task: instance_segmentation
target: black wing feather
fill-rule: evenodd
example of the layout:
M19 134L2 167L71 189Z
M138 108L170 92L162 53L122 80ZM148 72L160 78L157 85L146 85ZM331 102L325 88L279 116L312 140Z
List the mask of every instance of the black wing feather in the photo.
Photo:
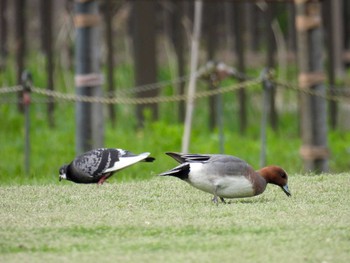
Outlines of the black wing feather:
M170 156L180 163L191 162L201 162L208 161L211 157L213 155L209 154L187 154L171 152L166 152L166 154Z

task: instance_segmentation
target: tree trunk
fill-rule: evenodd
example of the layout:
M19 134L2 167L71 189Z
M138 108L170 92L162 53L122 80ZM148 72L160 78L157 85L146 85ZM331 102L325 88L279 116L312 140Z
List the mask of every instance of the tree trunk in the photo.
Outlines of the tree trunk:
M184 28L182 24L182 19L184 15L184 3L181 1L173 0L173 4L175 5L173 17L173 26L174 30L172 36L173 34L173 40L175 48L175 52L177 57L178 77L183 77L185 74L185 64L186 62L185 57L184 34ZM185 116L185 106L184 101L180 101L178 107L178 119L180 123L184 122ZM185 91L185 82L179 82L178 87L177 85L178 94L183 95Z
M293 3L294 2L290 2L286 3L288 11L288 40L288 46L289 52L290 52L294 55L296 51L297 47L296 46L296 38L295 19L295 7Z
M343 63L343 55L344 45L343 40L342 9L341 0L325 0L324 3L324 10L323 14L325 19L327 19L327 23L324 23L325 28L327 33L326 41L327 45L328 63L328 76L330 88L330 94L335 95L335 87L337 84L337 79L343 79L344 72ZM337 111L338 113L337 104L335 101L329 101L329 121L331 129L335 129L337 125Z
M7 28L7 19L6 15L7 7L7 0L0 0L0 70L5 67L8 50L7 43L7 37L8 33Z
M350 1L346 0L343 0L343 26L344 24L343 32L344 40L345 52L346 52L344 56L345 64L348 68L350 65Z
M260 9L257 5L258 4L253 3L252 14L253 12L252 18L251 16L252 22L251 21L252 27L252 39L251 37L252 44L251 42L252 51L253 51L257 52L260 48L261 42L261 25L263 24L262 13Z
M267 67L270 68L274 68L275 66L275 61L274 57L276 48L276 43L272 27L272 23L274 19L275 15L274 9L275 7L273 3L269 3L265 13L266 19L267 43ZM275 99L276 91L275 87L273 87L270 92L270 111L269 109L270 124L273 130L277 130L278 122L278 117L276 107Z
M113 18L113 5L112 0L106 0L104 3L104 8L105 30L106 44L107 50L106 54L107 74L107 89L109 93L109 97L113 98L114 96L115 90L114 85L114 75L113 77L114 69L114 61L113 34L112 22ZM116 118L115 108L113 104L109 104L108 109L109 117L111 121L113 127L115 126Z
M155 83L157 80L156 46L156 1L151 1L140 0L134 2L134 28L133 33L134 53L135 75L135 84L138 86ZM158 104L155 103L151 104L147 104L137 105L136 111L137 123L138 129L144 126L145 109L149 109L151 112L151 118L154 120L158 118ZM148 97L157 97L159 92L156 88L151 90L137 92L136 96L139 98Z
M235 50L237 61L237 68L240 73L245 73L244 52L244 44L243 39L244 31L242 26L243 22L244 12L243 3L239 2L235 2L233 11L234 21L234 27L235 35L234 33L235 45ZM246 92L244 88L239 89L237 94L238 98L239 108L239 125L240 133L243 134L245 133L247 125L247 121L246 98ZM244 79L239 79L240 82L244 81Z
M47 85L47 89L54 90L54 66L53 59L54 61L53 55L54 56L52 40L53 29L52 8L52 0L41 0L40 5L41 3L41 18L42 24L41 22L42 30L41 28L42 37L41 35L42 43L42 48L46 56L46 65ZM50 98L47 109L49 126L54 128L54 103L53 98Z
M208 61L215 61L215 52L217 48L218 35L217 34L217 25L218 21L217 16L217 3L213 2L204 2L204 10L207 18L204 22L206 30L207 58ZM217 95L209 97L209 129L213 131L217 123L217 104L218 100ZM213 85L213 83L209 82L209 90L217 89L217 85Z
M16 30L15 35L16 39L15 42L16 62L16 66L17 84L21 83L21 75L24 70L24 64L26 49L26 30L25 26L26 14L26 0L16 0L15 3ZM22 97L22 92L19 92L18 95L18 109L23 113L24 109L22 102L21 103Z
M93 0L86 2L75 2L75 12L76 42L76 74L75 78L76 90L76 94L85 96L102 97L102 77L100 73L100 32L98 26L100 19L98 11L98 2ZM77 155L93 148L102 147L104 138L104 128L103 105L100 103L76 102L76 149Z
M297 34L299 74L299 86L306 90L301 95L301 120L302 146L300 153L304 161L304 166L306 171L324 172L328 171L328 160L327 129L326 100L321 97L308 94L308 91L312 92L316 92L322 95L326 94L324 82L323 65L322 53L323 49L322 44L321 17L320 9L322 5L318 2L305 2L296 1L296 22Z

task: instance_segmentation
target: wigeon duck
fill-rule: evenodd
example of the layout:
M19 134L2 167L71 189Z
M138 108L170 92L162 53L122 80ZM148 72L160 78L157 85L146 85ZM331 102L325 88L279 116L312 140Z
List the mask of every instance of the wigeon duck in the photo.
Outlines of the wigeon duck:
M194 187L214 195L213 202L218 204L218 196L223 203L225 203L224 198L238 198L255 196L263 193L268 183L274 184L280 186L287 196L291 195L288 186L288 175L283 169L277 166L268 166L256 171L245 161L233 156L220 154L185 154L170 152L165 153L173 158L181 164L174 168L158 175L163 176L172 176L177 177L187 182Z
M59 180L66 179L74 182L87 184L94 183L103 184L106 179L113 175L117 171L123 169L140 161L153 162L156 158L149 157L150 153L146 152L138 155L134 154L127 150L110 148L98 148L85 153L77 157L69 164L63 165L59 170Z

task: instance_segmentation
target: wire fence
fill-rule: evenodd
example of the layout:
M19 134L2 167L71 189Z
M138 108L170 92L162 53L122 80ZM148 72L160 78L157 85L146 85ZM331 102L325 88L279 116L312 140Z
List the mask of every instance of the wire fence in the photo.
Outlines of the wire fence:
M157 89L161 90L170 85L175 85L187 83L191 76L187 75L171 80L125 89L119 90L113 93L107 93L105 97L87 96L50 90L33 86L31 80L23 81L24 85L18 85L10 87L4 87L0 88L0 104L14 104L23 103L25 106L25 169L27 174L29 173L30 131L29 103L49 103L56 102L65 103L79 102L90 103L113 104L136 105L158 103L165 103L185 101L188 99L187 94L175 94L167 96L143 97L138 97L139 93ZM273 86L279 88L307 94L311 96L319 97L329 101L348 103L350 102L350 89L345 87L327 87L327 89L317 90L317 89L301 87L295 84L282 80L276 78L272 71L264 69L259 77L252 77L240 72L221 63L207 63L204 67L200 68L195 74L196 80L210 81L215 87L208 90L199 90L194 94L194 99L200 99L236 91L242 89L247 89L256 86L260 87L263 95L261 127L261 143L260 166L264 166L266 162L267 142L266 133L269 98L269 87ZM223 86L221 81L229 77L239 80L235 84ZM223 132L219 133L220 151L223 154L224 137ZM10 97L5 94L18 94L21 91L23 96ZM217 123L220 131L223 131L223 121ZM29 94L35 94L39 96L29 96Z
M21 92L26 90L32 93L47 97L47 99L37 98L32 98L30 103L52 103L53 99L56 101L79 102L109 104L121 104L134 105L176 102L187 100L187 94L177 94L166 96L144 97L135 97L135 94L156 89L161 89L170 85L175 85L189 81L190 75L186 75L172 80L159 82L126 89L119 90L113 93L107 93L106 97L83 96L83 95L65 93L37 87L31 87L19 85L8 87L4 87L0 88L0 95ZM229 76L233 77L242 81L237 83L223 87L219 86L218 88L204 91L197 91L194 97L196 99L204 98L221 94L232 92L240 89L244 89L260 84L267 79L261 76L254 78L227 66L221 63L216 64L209 62L195 73L197 79L210 79L213 73L216 79ZM321 92L311 89L302 88L295 84L292 84L284 80L276 79L273 74L268 74L267 78L278 88L284 88L308 94L312 96L316 96L331 101L350 103L350 89L345 87L336 87L328 88L326 92ZM0 98L0 104L7 104L18 103L18 100L11 98Z

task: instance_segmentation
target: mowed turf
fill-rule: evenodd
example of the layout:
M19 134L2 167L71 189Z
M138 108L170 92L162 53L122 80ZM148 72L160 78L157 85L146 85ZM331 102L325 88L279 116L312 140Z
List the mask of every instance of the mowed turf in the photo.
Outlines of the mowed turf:
M258 197L232 200L229 204L214 205L211 201L212 196L200 191L177 179L168 177L164 178L157 177L148 181L113 183L102 185L78 185L66 181L56 185L4 186L0 187L1 200L0 221L0 262L285 262L350 262L350 174L313 176L291 175L289 181L292 197L288 198L277 186L269 185L266 191Z

